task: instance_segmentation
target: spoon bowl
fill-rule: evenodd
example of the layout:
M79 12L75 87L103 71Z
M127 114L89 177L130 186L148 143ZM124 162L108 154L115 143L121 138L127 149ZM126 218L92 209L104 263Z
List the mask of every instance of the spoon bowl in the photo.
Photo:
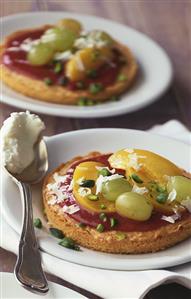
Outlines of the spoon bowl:
M48 169L48 155L46 146L45 141L41 138L35 145L34 147L35 157L34 161L19 174L11 173L6 167L6 169L11 176L18 181L20 181L24 183L33 184L40 182L46 173Z

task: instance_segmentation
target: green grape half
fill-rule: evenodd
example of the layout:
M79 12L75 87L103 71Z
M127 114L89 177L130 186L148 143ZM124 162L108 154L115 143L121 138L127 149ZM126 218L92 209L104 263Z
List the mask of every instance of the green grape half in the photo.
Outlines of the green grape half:
M176 197L175 199L179 202L181 202L183 200L187 199L187 197L190 197L191 199L191 179L185 178L187 177L179 176L174 176L169 178L171 179L168 181L167 188L168 192L171 192L173 189L176 190Z
M121 194L117 199L115 205L117 213L124 217L128 217L130 219L140 221L144 221L148 220L151 216L153 208L152 206L144 196L136 193L134 192L128 192Z
M69 29L78 35L79 35L82 29L82 26L80 22L76 20L72 19L62 19L58 21L57 26L61 28L65 28Z
M55 28L48 29L41 38L42 42L50 47L55 51L61 52L63 51L70 50L72 47L76 38L76 34L72 31L70 29L54 27Z
M105 198L110 201L115 201L119 195L125 192L131 191L132 188L129 182L124 178L119 178L117 179L104 182L102 188L102 193Z
M44 65L49 63L53 57L54 53L53 49L42 43L39 43L39 44L32 46L32 47L28 53L27 56L28 61L33 65L38 65L36 66Z

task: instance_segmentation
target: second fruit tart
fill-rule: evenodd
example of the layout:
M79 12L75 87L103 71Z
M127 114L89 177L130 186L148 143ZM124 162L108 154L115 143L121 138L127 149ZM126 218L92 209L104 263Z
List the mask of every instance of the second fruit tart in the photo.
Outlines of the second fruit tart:
M101 30L83 31L82 25L77 20L69 19L63 19L55 25L46 25L39 28L22 30L9 35L1 46L0 58L1 62L2 74L1 78L8 86L21 93L31 97L45 101L65 104L92 105L98 102L109 100L114 100L119 95L129 88L134 81L137 73L137 64L131 52L126 46L119 43L106 32Z

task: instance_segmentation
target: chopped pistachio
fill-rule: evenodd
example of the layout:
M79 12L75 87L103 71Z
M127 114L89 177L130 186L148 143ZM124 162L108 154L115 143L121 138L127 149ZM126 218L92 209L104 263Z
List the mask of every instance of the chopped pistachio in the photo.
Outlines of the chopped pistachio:
M104 231L104 225L100 223L100 224L97 225L96 230L101 233L102 232Z
M76 244L74 240L68 237L66 237L62 239L58 244L64 247L75 250L79 251L80 249L81 248L77 245Z
M166 188L162 186L160 186L157 182L153 181L150 181L148 184L148 186L149 190L159 192L157 193L161 193L166 192Z
M159 194L158 194L156 198L157 202L162 204L165 203L168 197L168 194L166 193L161 193Z
M103 90L103 85L100 83L91 83L89 86L89 92L92 94L96 94Z
M91 106L96 105L96 102L94 100L86 98L87 97L80 97L78 102L77 105L80 106Z
M87 104L87 98L83 97L81 97L78 102L77 105L80 106L86 106Z
M100 207L100 209L104 210L105 208L106 210L106 206L103 204L101 204Z
M112 217L111 219L110 217L110 224L111 228L112 228L117 225L118 222L117 219L116 219Z
M55 65L54 70L55 73L57 74L61 72L63 68L63 66L61 62L57 62Z
M55 237L59 239L65 238L64 237L64 235L62 231L56 228L49 228L50 233Z
M117 81L122 82L127 80L127 76L123 74L121 74L117 77Z
M92 201L96 201L100 199L99 198L98 195L93 194L89 194L88 197L88 199Z
M136 174L132 174L131 177L136 183L142 184L143 182L141 178L137 175Z
M99 172L100 175L105 176L110 176L111 174L111 172L106 168L102 168Z
M41 229L42 227L42 223L40 219L41 218L35 218L33 222L34 226L37 228Z
M44 78L44 83L49 86L53 84L52 80L49 78Z
M125 234L121 232L117 232L116 235L117 240L120 241L125 239L126 237L126 235Z
M81 222L77 225L81 228L85 228L87 226L82 222Z
M82 187L86 187L91 188L95 186L95 181L93 180L83 180L79 185Z
M107 217L105 213L100 213L99 217L101 221L102 220L104 222L108 221L107 220Z
M156 186L156 191L160 193L162 193L166 191L166 188L159 185Z

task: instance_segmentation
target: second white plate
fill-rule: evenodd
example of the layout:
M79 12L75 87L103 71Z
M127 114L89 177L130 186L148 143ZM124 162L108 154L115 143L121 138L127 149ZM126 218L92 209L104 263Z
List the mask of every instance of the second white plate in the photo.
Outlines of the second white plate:
M49 157L49 171L57 167L62 163L76 156L86 154L93 150L98 150L105 153L128 147L133 148L139 148L151 150L169 159L181 167L189 171L190 151L189 146L183 143L175 141L171 139L139 131L122 129L92 129L66 133L47 138L47 142ZM58 244L58 240L52 237L48 231L46 225L46 220L44 219L41 195L41 190L40 186L36 186L33 190L33 204L35 217L40 217L43 221L43 230L36 230L42 250L61 259L80 264L95 267L108 269L129 270L155 269L169 267L191 261L191 238L175 246L160 252L149 254L130 255L122 254L110 254L98 252L84 248L80 251L73 251L62 247ZM19 233L21 229L22 207L19 192L16 186L7 175L2 175L2 191L3 215L12 228Z
M126 45L131 49L137 60L140 68L137 81L131 89L124 94L119 102L108 102L91 107L82 107L65 105L53 104L40 101L27 97L14 91L3 84L2 88L3 94L2 100L3 102L19 108L26 109L40 113L60 116L84 118L102 117L118 115L135 111L151 103L161 96L167 90L172 78L172 67L169 59L167 55L161 47L147 36L127 26L111 21L97 17L63 12L35 12L4 17L2 20L3 31L2 38L15 31L21 29L40 26L49 23L55 24L59 19L66 18L75 18L82 22L86 30L97 29L105 30L122 43Z

